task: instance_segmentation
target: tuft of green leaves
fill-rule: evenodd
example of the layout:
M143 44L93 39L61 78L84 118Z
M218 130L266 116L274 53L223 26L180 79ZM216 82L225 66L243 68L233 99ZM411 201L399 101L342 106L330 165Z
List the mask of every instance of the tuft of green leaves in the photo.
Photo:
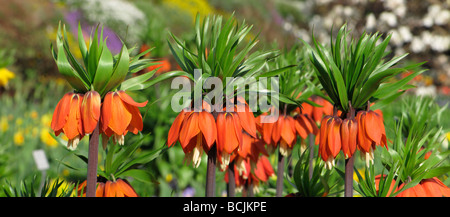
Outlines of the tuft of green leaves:
M375 102L379 100L387 99L394 100L391 98L399 96L398 91L412 88L407 83L425 70L414 71L411 75L396 81L391 80L400 73L417 68L424 63L414 64L397 68L393 67L409 54L405 54L386 61L385 59L389 53L386 51L391 35L382 40L382 34L377 33L371 34L363 33L357 41L353 37L348 40L350 32L345 23L338 32L335 41L331 36L330 48L326 48L313 37L314 50L308 43L303 42L311 50L310 58L320 82L333 103L339 109L345 112L349 111L349 101L354 109L364 109L368 101Z
M217 77L222 79L224 89L228 86L239 86L238 82L247 82L247 79L257 79L261 77L266 77L275 76L290 67L285 67L269 71L263 70L269 60L278 54L274 51L261 51L251 52L258 42L258 35L251 37L250 33L252 29L252 25L247 25L244 20L240 25L232 14L226 21L222 16L217 15L204 17L202 22L198 13L195 22L195 38L193 46L182 40L173 34L169 33L173 41L168 40L169 47L178 64L182 70L191 76L187 76L196 83L201 83L209 77ZM194 78L194 71L200 69L202 74L200 78ZM226 83L226 77L232 78L231 83ZM235 87L234 92L243 91ZM242 81L237 78L244 78Z
M59 71L73 88L78 92L84 93L93 90L97 91L102 97L109 91L113 91L119 88L123 90L140 90L148 87L158 82L174 76L182 75L182 73L171 73L166 75L160 76L156 79L149 80L155 73L157 68L150 72L137 76L125 80L128 74L132 74L138 72L147 67L158 64L150 59L140 59L152 49L149 49L133 57L130 56L132 49L128 49L124 42L119 54L113 55L106 45L107 38L103 39L103 28L100 30L98 25L89 40L88 47L86 42L80 25L78 27L78 45L82 56L81 63L74 56L69 49L69 44L67 40L67 34L65 26L60 23L58 27L58 31L55 49L51 43L52 54Z

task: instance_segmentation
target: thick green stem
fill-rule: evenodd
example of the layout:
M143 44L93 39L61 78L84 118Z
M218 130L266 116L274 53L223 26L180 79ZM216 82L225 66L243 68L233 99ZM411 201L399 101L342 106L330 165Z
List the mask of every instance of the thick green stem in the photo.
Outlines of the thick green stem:
M99 126L97 123L97 125L93 132L90 136L89 141L88 162L87 180L86 195L88 197L95 197L96 195L97 175L98 157L99 135Z

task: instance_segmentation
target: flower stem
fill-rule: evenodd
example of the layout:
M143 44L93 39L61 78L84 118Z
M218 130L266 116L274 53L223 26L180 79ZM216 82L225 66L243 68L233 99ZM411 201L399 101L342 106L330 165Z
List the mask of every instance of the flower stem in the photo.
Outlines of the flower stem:
M351 156L351 157L345 160L345 173L344 182L345 180L344 187L344 196L347 197L353 197L353 176L354 168L353 170L354 164L354 155ZM355 110L352 106L351 102L349 100L349 111L347 115L347 118L354 119L355 115ZM368 108L370 105L371 104L368 104Z
M95 197L96 195L97 174L98 158L99 135L99 126L97 123L97 125L93 132L90 136L89 141L88 163L87 179L86 196L89 197Z
M235 197L235 179L234 166L234 162L235 161L231 162L230 163L227 170L228 174L227 194L228 197Z
M206 187L205 191L206 197L214 197L215 195L215 179L216 161L217 155L216 144L213 144L213 145L209 151L208 153L207 166L207 170Z
M354 159L354 155L349 158L345 160L345 174L344 193L344 197L353 197L353 175Z
M283 184L284 176L283 177L284 171L285 158L279 151L278 158L277 174L276 191L276 196L278 197L282 197L283 188Z

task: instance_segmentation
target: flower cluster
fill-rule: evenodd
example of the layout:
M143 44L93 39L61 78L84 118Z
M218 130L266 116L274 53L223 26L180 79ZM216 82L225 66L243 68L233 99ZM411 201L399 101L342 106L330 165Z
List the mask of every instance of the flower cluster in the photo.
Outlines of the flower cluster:
M67 147L71 149L75 149L82 138L86 135L91 134L98 125L102 139L104 149L111 135L114 141L122 145L124 144L124 137L129 131L136 134L143 129L142 117L139 111L138 107L142 107L146 105L147 101L142 103L137 103L124 91L120 91L108 92L102 102L100 95L95 91L90 91L84 94L70 92L65 94L58 103L53 114L51 126L57 137L60 133L64 133L68 139Z
M348 117L343 119L335 114L331 116L327 115L322 119L319 137L318 136L319 150L319 154L326 163L326 168L331 169L334 165L334 160L341 150L347 160L349 158L354 154L357 148L361 152L361 156L366 160L367 167L371 161L373 164L375 146L388 147L383 120L383 118L380 111L366 110L368 111L359 111L355 117Z

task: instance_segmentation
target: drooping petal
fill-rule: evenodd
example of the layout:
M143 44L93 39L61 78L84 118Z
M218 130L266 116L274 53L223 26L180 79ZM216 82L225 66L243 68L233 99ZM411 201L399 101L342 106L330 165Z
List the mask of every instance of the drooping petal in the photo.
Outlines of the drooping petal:
M272 139L276 144L280 141L281 135L282 126L284 125L284 117L282 114L280 117L279 115L277 122L274 123L272 134Z
M171 126L168 133L168 138L167 143L168 147L171 147L178 139L180 132L181 127L185 117L186 112L183 109L177 116Z
M109 127L109 123L112 116L113 92L109 92L105 95L101 108L101 130L104 132L106 132ZM107 135L110 136L112 135Z
M121 192L123 192L124 196L127 197L138 197L137 193L135 191L129 184L129 183L121 179L117 179L116 182Z
M130 122L127 128L128 131L134 133L132 134L136 134L143 129L143 123L142 116L140 112L138 107L129 104L125 104L125 108L130 112L132 117Z
M366 153L370 152L372 142L371 141L367 136L365 126L365 111L362 111L357 113L356 119L358 123L358 137L357 135L358 142L358 146L360 150Z
M225 113L223 112L219 113L218 113L216 121L217 131L217 148L219 153L224 150L224 145L226 137L225 133L222 133L226 131L225 118Z
M81 113L82 121L85 133L88 134L92 133L96 127L100 118L101 100L101 98L99 94L95 91L88 91L84 96L81 106Z
M216 140L217 136L217 130L215 120L212 114L206 111L203 111L199 113L199 122L198 120L199 125L199 129L201 130L205 140L209 150L212 146Z
M256 121L252 111L251 111L249 107L244 104L238 104L237 107L237 111L236 113L238 114L240 121L241 119L241 124L245 131L250 135L255 138L256 138Z
M294 121L292 117L288 116L286 116L284 120L284 125L281 126L281 130L280 135L283 140L290 146L293 144L296 138L295 127Z
M118 94L114 93L113 93L112 97L111 112L111 117L108 125L115 134L120 135L124 135L125 131L130 123L132 118L132 114L127 110L125 105L123 101L121 99Z
M276 122L264 122L264 119L273 119L273 117L269 116L261 116L262 126L262 135L264 140L266 144L272 144L273 142L272 138L272 134L275 123Z
M55 132L61 130L64 126L66 122L70 109L70 104L72 97L74 93L70 92L66 93L58 103L54 111L51 124L51 127Z
M140 103L135 102L127 93L126 95L126 92L122 90L118 90L120 91L117 91L117 93L123 101L127 103L128 104L138 107L144 107L147 103L149 101L147 101Z
M349 131L350 135L349 136L349 152L351 157L354 153L355 153L357 145L357 141L358 127L357 123L355 119L351 119L349 123Z
M341 125L340 134L341 134L342 150L346 159L350 157L351 156L350 149L350 132L349 128L350 120L348 119L344 119Z
M381 141L382 133L380 123L376 113L372 111L367 111L369 112L366 112L364 121L365 123L365 130L368 137L378 145L382 144L381 143Z
M180 132L180 136L179 140L181 145L184 149L187 145L193 137L194 137L201 132L200 131L198 123L198 113L196 112L191 112L191 113L185 116L185 119L182 127Z
M70 141L71 140L80 135L83 135L82 129L82 125L80 116L80 112L81 98L78 94L74 94L71 100L70 105L70 109L68 114L67 121L63 128L64 133L67 137Z
M98 182L97 184L96 193L96 197L104 197L105 187L105 183L101 182Z
M229 154L231 154L234 150L238 148L240 143L239 144L240 139L238 137L237 133L236 133L234 117L233 118L232 114L226 114L225 119L225 132L217 132L220 133L224 133L225 135L225 139L224 148L223 150Z
M329 132L328 133L328 148L331 153L333 156L335 158L341 149L341 143L340 128L342 121L339 117L336 117L331 119Z
M422 183L423 188L428 198L429 197L441 197L443 196L440 190L440 186L431 179L425 179L427 180L423 180Z

